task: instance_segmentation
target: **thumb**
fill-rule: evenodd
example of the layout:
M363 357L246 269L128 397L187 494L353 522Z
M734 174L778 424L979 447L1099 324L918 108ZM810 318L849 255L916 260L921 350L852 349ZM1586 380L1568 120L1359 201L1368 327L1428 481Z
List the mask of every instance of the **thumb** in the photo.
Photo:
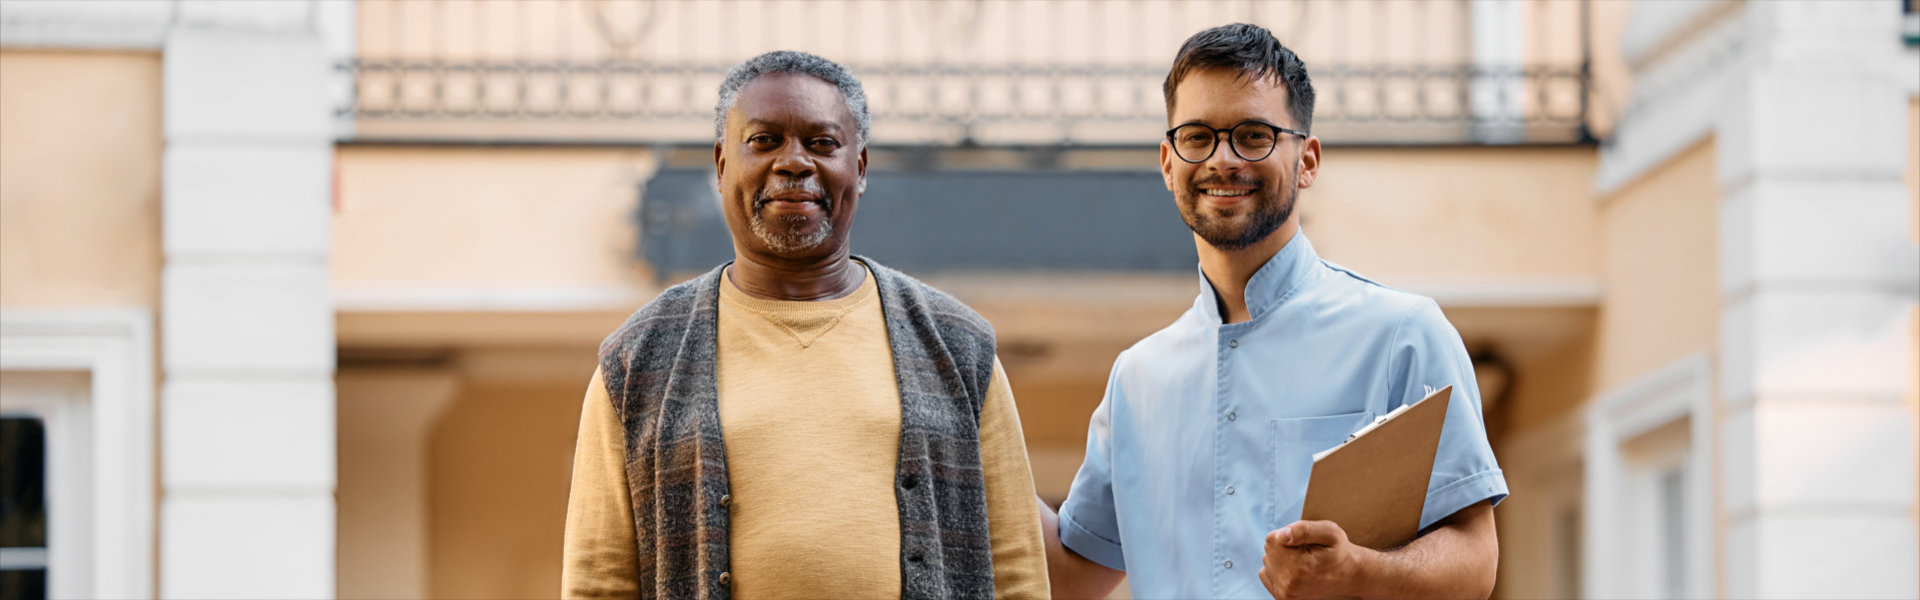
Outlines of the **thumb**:
M1278 531L1281 543L1286 546L1300 546L1309 545L1332 546L1344 543L1347 537L1343 529L1331 521L1298 521Z

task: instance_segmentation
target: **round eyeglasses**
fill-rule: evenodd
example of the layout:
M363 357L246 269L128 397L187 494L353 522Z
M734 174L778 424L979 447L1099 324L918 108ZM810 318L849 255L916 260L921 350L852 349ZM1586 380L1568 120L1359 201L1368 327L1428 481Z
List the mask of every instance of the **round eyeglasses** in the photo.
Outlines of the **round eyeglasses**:
M1218 134L1227 133L1232 152L1241 159L1250 162L1257 162L1270 156L1278 144L1278 136L1282 133L1296 135L1305 138L1308 134L1255 120L1249 120L1230 128L1215 128L1199 123L1190 123L1168 130L1167 137L1176 155L1182 160L1189 163L1202 163L1212 157L1218 146Z

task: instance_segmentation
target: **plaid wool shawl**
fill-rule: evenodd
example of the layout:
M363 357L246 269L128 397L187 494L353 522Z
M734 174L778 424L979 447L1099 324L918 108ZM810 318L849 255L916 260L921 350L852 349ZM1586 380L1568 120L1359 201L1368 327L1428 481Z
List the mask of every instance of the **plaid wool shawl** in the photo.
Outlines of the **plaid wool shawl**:
M600 346L600 363L608 395L625 431L626 467L639 557L637 578L643 598L729 598L729 486L726 453L717 403L718 301L724 264L695 279L670 288L634 314ZM957 299L864 257L857 257L872 271L878 286L901 399L901 433L894 489L899 510L902 599L987 598L994 592L984 480L979 457L979 418L993 371L995 340L990 324Z

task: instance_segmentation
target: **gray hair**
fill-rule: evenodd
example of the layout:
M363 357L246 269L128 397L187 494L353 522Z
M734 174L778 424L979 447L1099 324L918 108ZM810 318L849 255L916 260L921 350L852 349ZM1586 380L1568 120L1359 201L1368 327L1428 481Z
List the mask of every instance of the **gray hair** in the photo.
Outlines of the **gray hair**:
M867 144L870 134L870 118L867 105L867 99L860 81L844 67L832 61L809 53L793 51L773 51L752 58L730 69L719 89L719 97L715 113L715 130L717 139L725 137L725 123L727 115L737 102L741 90L758 77L771 73L797 73L812 76L836 86L858 124L858 144L863 147Z

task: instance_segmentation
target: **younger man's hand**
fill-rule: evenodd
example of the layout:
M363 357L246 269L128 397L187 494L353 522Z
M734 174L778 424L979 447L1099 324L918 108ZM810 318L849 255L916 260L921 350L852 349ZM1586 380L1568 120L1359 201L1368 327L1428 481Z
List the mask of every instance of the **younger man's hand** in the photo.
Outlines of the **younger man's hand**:
M1330 521L1299 521L1267 534L1265 541L1265 555L1258 577L1275 599L1350 597L1359 596L1359 586L1364 580L1364 572L1377 551L1353 544L1342 528Z

